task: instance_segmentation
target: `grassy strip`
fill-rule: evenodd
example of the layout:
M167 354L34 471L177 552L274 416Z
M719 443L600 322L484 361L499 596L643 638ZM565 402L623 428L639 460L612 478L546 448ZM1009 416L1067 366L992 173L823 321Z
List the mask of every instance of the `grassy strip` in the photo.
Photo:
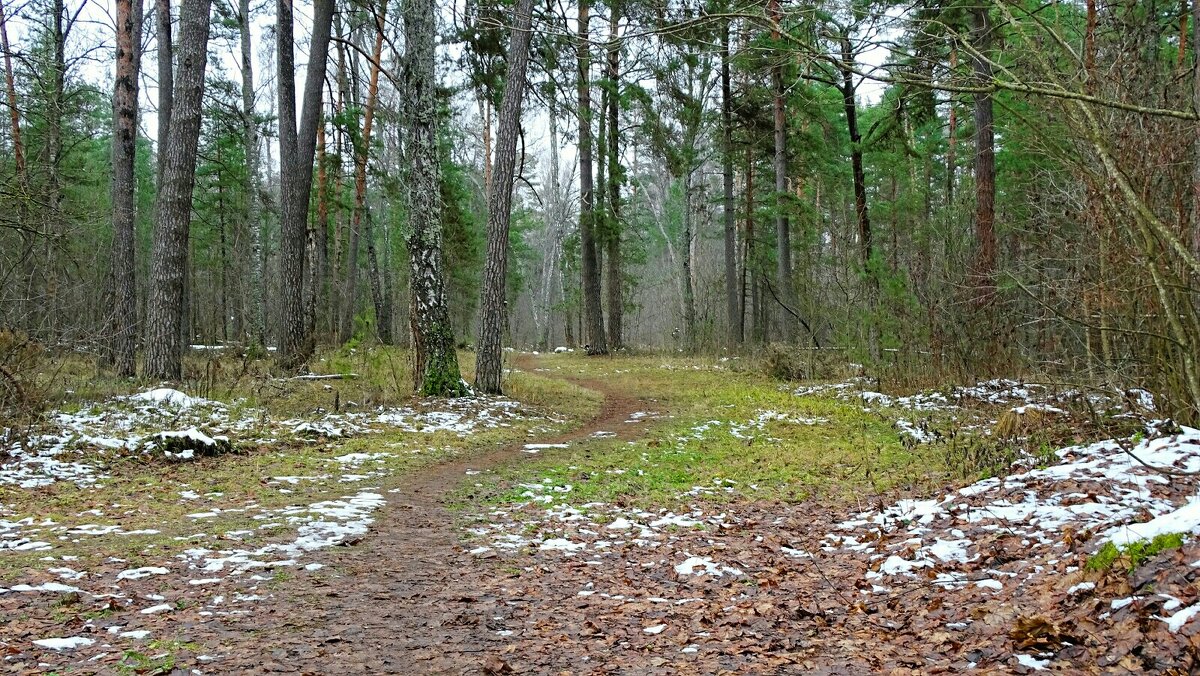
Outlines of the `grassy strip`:
M924 447L905 448L890 422L855 403L820 397L798 397L767 378L753 373L739 373L711 360L646 357L588 359L572 355L553 355L542 359L541 368L591 378L603 378L621 390L641 395L648 412L669 413L670 417L647 420L644 438L632 443L595 439L561 450L551 450L500 473L471 495L493 502L521 502L527 500L520 484L548 479L555 485L573 487L564 497L573 504L595 501L662 507L704 500L722 501L742 496L773 500L797 501L817 497L848 501L866 491L910 490L945 478L939 453ZM731 428L730 423L743 426L766 413L786 414L783 420L765 419L761 427Z

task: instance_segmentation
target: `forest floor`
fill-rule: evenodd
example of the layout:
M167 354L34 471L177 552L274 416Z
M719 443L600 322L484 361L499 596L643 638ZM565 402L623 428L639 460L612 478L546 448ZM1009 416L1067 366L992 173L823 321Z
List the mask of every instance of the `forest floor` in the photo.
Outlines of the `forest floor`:
M416 403L385 394L399 368L366 355L328 371L363 371L357 380L271 381L201 397L163 388L131 395L110 391L75 394L52 414L1 439L10 457L0 469L0 673L927 673L954 672L1190 673L1200 646L1200 542L1200 479L1200 431L1154 419L1152 402L1141 392L1104 394L1001 380L933 391L883 393L866 377L784 386L730 359L510 354L509 397ZM233 452L210 457L198 451L220 447L226 434ZM194 453L167 440L193 440Z

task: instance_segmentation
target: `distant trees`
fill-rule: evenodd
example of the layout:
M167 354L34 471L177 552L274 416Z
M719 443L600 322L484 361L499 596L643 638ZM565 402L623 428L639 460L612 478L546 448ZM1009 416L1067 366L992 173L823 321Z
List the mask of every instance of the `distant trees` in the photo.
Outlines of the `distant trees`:
M404 7L404 29L382 0L333 7L332 0L313 1L314 42L294 46L291 26L308 8L279 0L276 34L255 31L248 1L217 5L206 79L195 74L197 4L156 0L139 12L135 0L117 3L117 39L78 29L80 0L2 1L0 12L6 115L0 140L0 321L52 346L91 346L121 374L131 374L141 333L145 375L177 378L185 342L278 345L280 366L302 368L315 344L352 347L371 340L413 348L422 392L463 393L453 349L475 347L480 390L499 390L502 346L584 345L597 354L629 344L675 351L781 343L827 348L887 373L944 369L960 378L1034 370L1153 387L1181 420L1200 416L1196 281L1200 276L1197 3L1049 3L1034 8L1011 2L768 3L759 7L622 0L531 8L527 86L518 87L512 8L496 0L470 0L440 35L458 69L442 88L435 79L439 39L433 3ZM159 101L137 111L138 16L153 15ZM78 65L115 45L112 98L83 79ZM520 89L548 125L524 125L501 96ZM308 60L302 98L294 78L296 59ZM204 86L199 110L183 97ZM256 68L279 75L256 84ZM200 135L192 155L184 130ZM157 141L137 132L158 124ZM407 259L410 275L390 274Z

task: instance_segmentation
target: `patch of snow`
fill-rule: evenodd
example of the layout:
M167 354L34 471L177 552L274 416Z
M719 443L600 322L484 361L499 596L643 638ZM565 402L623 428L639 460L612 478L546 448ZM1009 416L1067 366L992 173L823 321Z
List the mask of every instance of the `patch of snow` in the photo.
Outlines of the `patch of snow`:
M1020 665L1034 670L1036 671L1047 670L1051 660L1045 659L1038 659L1032 656L1024 654L1016 654L1015 657Z
M33 644L46 649L55 650L71 650L92 645L96 641L85 637L70 637L66 638L51 638L34 640Z

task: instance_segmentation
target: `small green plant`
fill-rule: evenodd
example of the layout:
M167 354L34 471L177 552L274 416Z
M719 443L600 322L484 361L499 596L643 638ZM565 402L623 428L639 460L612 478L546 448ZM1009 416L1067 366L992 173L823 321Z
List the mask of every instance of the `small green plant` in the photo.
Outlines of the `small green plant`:
M1142 564L1154 556L1162 552L1182 547L1184 540L1184 535L1179 533L1159 534L1150 541L1143 540L1131 543L1123 547L1119 547L1111 542L1106 543L1098 552L1090 557L1086 565L1088 570L1097 571L1106 571L1112 569L1118 562L1122 562L1125 568L1130 572L1134 571Z

